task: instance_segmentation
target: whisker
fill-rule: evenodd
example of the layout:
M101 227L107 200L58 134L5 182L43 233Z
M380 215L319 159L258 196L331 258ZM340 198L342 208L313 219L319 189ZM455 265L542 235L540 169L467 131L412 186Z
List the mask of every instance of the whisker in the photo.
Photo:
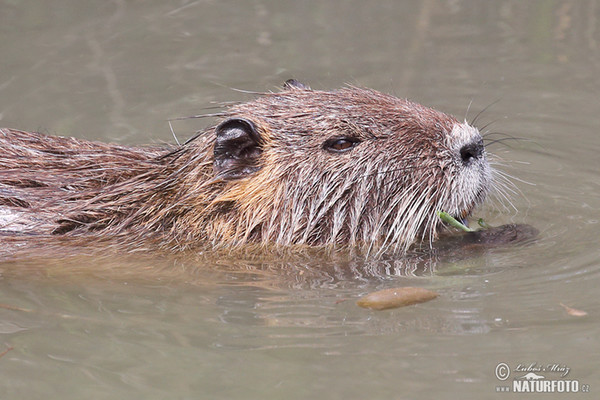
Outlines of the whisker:
M169 126L172 134L177 145L180 146L180 143L175 133L173 128L172 123L171 121L168 121Z
M486 111L494 105L498 103L501 99L498 99L496 100L487 106L482 109L473 119L470 123L471 126L474 126L476 123L478 118Z
M488 142L484 142L484 146L487 148L495 144L505 144L503 145L510 149L515 149L513 148L515 147L505 143L503 142L506 140L500 139L496 140L492 140ZM509 138L503 138L506 139L511 139Z
M519 211L511 200L509 196L506 194L507 186L498 183L493 187L493 191L490 194L498 200L498 202L507 213L511 208L515 213ZM509 206L505 205L508 204Z
M169 121L178 121L192 119L208 118L217 117L224 117L228 115L230 115L226 112L220 112L216 113L212 113L200 114L191 116L183 117L178 117L167 120Z
M485 131L488 127L497 122L501 120L501 118L498 118L490 122L479 128L478 127L479 131Z
M502 135L506 137L513 137L515 136L502 132L494 131L492 132L486 132L482 134L482 138L483 136L484 138L488 136L497 135Z
M217 86L231 90L237 92L245 94L258 95L265 95L270 93L268 92L253 91L242 89L240 89L228 86L215 81L209 81L213 84Z
M506 178L510 178L510 180L515 180L519 182L533 186L536 186L536 184L517 177L509 174L505 171L496 170L496 172L505 177Z
M487 142L486 143L484 138L485 146L488 147L494 144L499 143L503 144L507 147L512 149L513 147L509 145L508 145L504 142L511 141L530 141L532 140L526 138L510 137L506 137L502 138L491 140Z
M470 111L470 109L474 100L475 99L471 98L466 111L465 114L464 119L466 122L468 118L468 114Z

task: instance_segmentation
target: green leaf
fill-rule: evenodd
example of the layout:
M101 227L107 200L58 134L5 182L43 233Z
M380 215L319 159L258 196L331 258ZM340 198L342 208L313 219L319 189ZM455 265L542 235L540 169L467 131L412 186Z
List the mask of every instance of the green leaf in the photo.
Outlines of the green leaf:
M437 214L440 219L444 222L458 229L460 229L466 232L474 232L475 230L468 227L463 224L446 212L441 211L437 211Z

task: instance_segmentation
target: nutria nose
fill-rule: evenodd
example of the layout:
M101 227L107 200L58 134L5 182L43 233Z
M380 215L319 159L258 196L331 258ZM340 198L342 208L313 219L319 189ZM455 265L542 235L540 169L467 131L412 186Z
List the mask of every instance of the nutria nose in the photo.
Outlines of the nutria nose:
M464 164L468 164L472 159L476 159L480 158L483 154L484 150L483 142L482 140L478 140L465 145L460 149L460 155L462 160Z

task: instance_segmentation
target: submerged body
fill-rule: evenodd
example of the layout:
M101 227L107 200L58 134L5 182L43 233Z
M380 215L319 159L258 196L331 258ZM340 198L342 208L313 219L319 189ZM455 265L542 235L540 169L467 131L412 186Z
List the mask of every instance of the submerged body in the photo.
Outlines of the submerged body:
M7 239L48 240L67 238L114 240L131 248L151 246L177 250L198 246L231 248L248 244L283 246L303 245L340 247L345 246L405 251L417 240L435 238L439 223L435 211L443 210L462 220L484 199L491 186L491 172L478 130L447 115L415 103L371 90L350 87L330 92L312 90L296 82L289 82L282 92L265 94L249 102L232 106L220 114L222 122L200 133L183 145L165 148L128 147L5 129L0 130L0 244Z

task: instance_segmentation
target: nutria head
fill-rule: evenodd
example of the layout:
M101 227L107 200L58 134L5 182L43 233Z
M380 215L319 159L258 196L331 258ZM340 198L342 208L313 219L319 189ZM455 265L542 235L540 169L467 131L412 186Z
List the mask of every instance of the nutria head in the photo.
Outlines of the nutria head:
M223 236L217 239L241 243L255 241L285 245L300 244L323 245L373 245L405 250L416 239L434 237L438 223L436 210L442 210L463 219L483 200L490 186L491 175L481 137L477 129L435 110L371 90L351 87L331 92L317 91L290 82L284 91L261 96L253 101L231 107L223 121L209 135L213 146L213 179L223 181L212 203L226 205L224 212L215 219L219 226L226 225Z
M371 90L351 87L330 92L314 90L291 80L281 92L264 94L251 101L229 107L221 116L222 120L179 147L157 156L154 148L141 167L139 159L122 159L123 169L130 163L140 170L102 183L87 184L82 180L50 205L47 224L55 235L111 235L134 238L137 242L153 235L168 247L181 248L200 244L229 247L253 243L277 245L356 246L404 251L417 240L433 238L439 225L436 211L443 210L458 218L465 218L485 197L491 185L491 174L481 136L477 129L450 116L415 103ZM144 150L132 149L137 158Z

